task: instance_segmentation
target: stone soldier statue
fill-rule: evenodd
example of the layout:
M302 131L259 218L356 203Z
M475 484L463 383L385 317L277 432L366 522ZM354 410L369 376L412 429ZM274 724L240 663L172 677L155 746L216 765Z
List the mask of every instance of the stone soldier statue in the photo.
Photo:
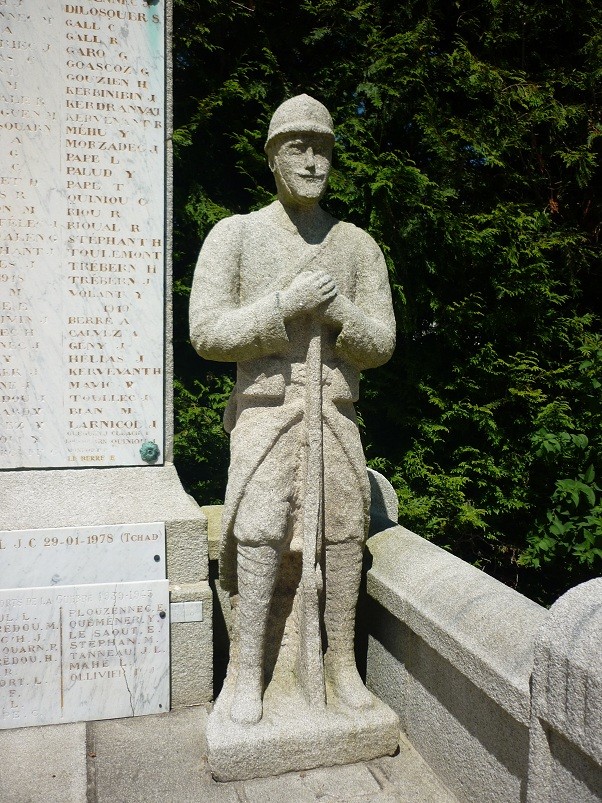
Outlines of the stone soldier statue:
M357 673L354 655L354 622L369 509L369 484L354 411L361 371L386 363L395 347L395 325L385 259L373 238L353 225L336 220L318 205L327 185L335 136L331 116L323 105L305 94L285 101L273 114L265 148L277 188L277 200L259 211L221 220L206 238L196 267L190 306L191 341L199 354L208 359L237 362L237 382L223 422L231 435L231 460L224 510L220 565L220 584L238 597L235 681L229 717L238 724L253 724L261 719L268 618L282 554L304 550L303 571L309 593L299 615L310 620L318 647L320 664L305 661L305 684L317 684L317 695L308 699L320 702L320 671L324 672L327 699L352 708L368 707L373 700ZM323 610L323 637L315 613ZM302 636L308 621L298 624ZM311 605L311 587L318 603Z

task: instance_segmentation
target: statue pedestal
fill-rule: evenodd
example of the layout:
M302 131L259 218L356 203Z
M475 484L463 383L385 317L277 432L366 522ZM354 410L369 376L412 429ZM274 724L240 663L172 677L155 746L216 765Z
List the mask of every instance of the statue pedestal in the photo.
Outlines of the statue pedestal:
M311 710L298 688L287 688L271 683L264 694L264 716L258 724L249 726L238 725L231 720L229 714L233 688L233 684L227 682L208 719L207 732L209 765L215 779L219 781L244 780L321 767L369 760L396 752L399 740L399 719L390 708L375 697L373 705L363 709L351 709L333 700L323 711Z

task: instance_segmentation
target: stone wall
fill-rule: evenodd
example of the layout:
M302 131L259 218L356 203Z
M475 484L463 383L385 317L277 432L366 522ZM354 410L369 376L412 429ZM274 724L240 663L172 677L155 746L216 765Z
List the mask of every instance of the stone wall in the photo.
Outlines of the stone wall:
M513 801L595 801L602 795L601 726L602 674L599 658L602 629L602 581L588 582L566 594L548 611L480 571L398 525L374 535L367 543L374 562L367 576L369 634L366 684L399 714L403 730L410 741L460 801L509 803Z

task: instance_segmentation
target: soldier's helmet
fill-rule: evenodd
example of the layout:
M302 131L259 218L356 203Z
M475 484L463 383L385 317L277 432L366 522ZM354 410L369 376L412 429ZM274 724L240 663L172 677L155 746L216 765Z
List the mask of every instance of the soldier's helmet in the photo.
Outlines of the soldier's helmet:
M270 122L265 148L266 152L270 144L276 137L282 134L303 133L308 132L326 135L334 141L334 130L332 118L328 110L323 104L306 94L302 94L286 100L275 111Z

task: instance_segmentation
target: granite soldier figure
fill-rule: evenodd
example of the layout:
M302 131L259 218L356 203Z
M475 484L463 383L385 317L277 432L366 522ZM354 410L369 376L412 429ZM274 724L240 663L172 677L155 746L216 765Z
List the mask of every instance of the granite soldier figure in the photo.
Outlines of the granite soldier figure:
M370 489L354 411L360 372L388 361L395 345L395 327L386 265L379 247L366 232L332 217L318 205L328 183L334 137L331 115L323 105L305 94L284 102L273 115L265 148L277 188L277 200L259 211L230 217L217 224L205 240L196 268L190 306L191 340L198 353L208 359L237 362L237 382L224 419L231 436L231 459L224 511L220 566L221 585L238 596L236 654L229 669L235 686L229 714L235 723L252 724L261 720L268 619L278 572L284 553L304 551L298 606L300 654L297 676L312 706L335 700L353 709L370 706L373 699L361 682L354 660L355 612L368 519ZM322 607L324 639L320 635L319 613Z

